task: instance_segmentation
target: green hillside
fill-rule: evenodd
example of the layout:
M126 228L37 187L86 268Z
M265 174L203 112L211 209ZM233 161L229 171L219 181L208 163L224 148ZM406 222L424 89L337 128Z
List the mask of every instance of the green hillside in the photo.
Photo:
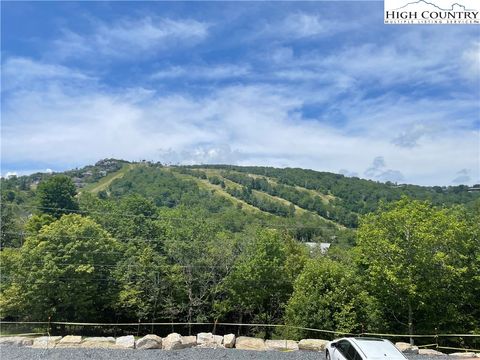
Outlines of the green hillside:
M145 197L159 207L173 208L180 206L199 209L199 214L212 221L218 222L233 221L227 217L234 217L236 226L243 228L251 224L286 229L296 238L302 241L328 242L353 245L353 231L358 225L359 216L375 211L382 202L390 203L398 200L405 195L413 199L427 200L436 205L449 207L461 204L470 207L479 196L480 192L470 192L468 186L428 187L377 182L335 174L302 169L261 167L245 167L225 165L181 166L165 166L148 162L134 163L112 159L104 159L91 166L64 172L75 183L80 200L90 193L103 200L118 200L126 196L136 194ZM2 194L4 201L16 208L16 213L24 217L35 211L35 189L38 184L53 174L37 174L2 180Z
M315 337L319 334L293 327L315 328L346 332L417 333L476 333L480 327L478 297L480 289L480 194L465 186L445 187L427 187L381 183L311 170L229 166L168 166L146 162L132 163L107 158L94 165L57 174L35 174L1 180L0 320L102 322L208 322L290 324L291 328L273 331L263 327L242 328L241 333L269 337ZM330 248L324 253L316 243L330 243ZM452 339L449 345L464 346L462 342Z

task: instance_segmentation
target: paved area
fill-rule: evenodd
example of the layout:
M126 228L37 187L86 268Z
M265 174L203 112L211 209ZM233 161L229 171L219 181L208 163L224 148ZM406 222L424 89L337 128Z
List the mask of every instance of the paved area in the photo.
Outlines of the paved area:
M296 351L287 353L268 351L270 352L261 352L237 350L233 349L204 349L194 348L175 351L155 350L83 349L34 349L25 347L3 346L0 349L0 359L3 360L140 360L155 359L162 360L166 359L171 360L247 360L251 359L260 360L325 360L324 354L316 352ZM445 360L449 358L448 356L436 356L432 357L424 356L410 356L409 360Z

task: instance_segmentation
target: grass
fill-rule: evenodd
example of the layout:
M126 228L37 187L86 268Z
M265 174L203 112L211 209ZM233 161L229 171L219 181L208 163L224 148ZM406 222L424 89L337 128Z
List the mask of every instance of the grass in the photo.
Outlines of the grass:
M83 189L83 191L94 193L94 194L107 189L108 187L114 180L122 178L126 173L138 165L134 164L125 164L121 169L104 177L97 182L86 185Z
M199 186L201 188L208 190L213 190L217 194L226 198L234 204L241 204L243 210L249 210L253 212L258 212L270 215L272 214L268 213L261 210L231 195L223 189L220 185L216 185L212 184L206 179L202 179L189 175L176 172L168 168L164 168L165 170L170 171L176 176L182 179L187 180L192 180L196 182ZM225 184L234 187L239 187L239 185L233 182L218 175L218 176L224 180ZM218 174L209 172L208 175L216 175Z
M253 194L273 201L277 201L287 206L293 204L295 208L296 212L295 211L296 216L305 213L309 213L325 221L333 224L342 229L345 227L331 220L327 219L316 213L300 207L281 197L271 195L262 191L257 190L253 190ZM200 170L205 172L209 176L216 176L222 179L227 186L238 188L242 186L230 180L225 178L221 175L222 171L215 169L207 169L201 168ZM312 195L321 197L323 202L327 203L334 198L333 196L320 193L316 191L297 186L296 189L310 193ZM268 177L258 175L246 174L249 176L255 178L265 178L270 183L274 185L278 184L276 181ZM202 180L200 181L205 182L216 189L220 189L227 195L244 204L246 203L233 197L221 189L221 187L216 185L211 184L206 180ZM247 204L250 207L260 211L262 210Z

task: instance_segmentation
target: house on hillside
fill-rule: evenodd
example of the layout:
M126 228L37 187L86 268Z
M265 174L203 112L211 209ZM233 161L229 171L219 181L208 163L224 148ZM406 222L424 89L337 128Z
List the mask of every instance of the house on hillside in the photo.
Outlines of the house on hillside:
M328 250L331 245L331 243L323 243L309 242L305 242L305 244L310 250L310 252L312 252L317 249L320 249L321 254L325 254Z

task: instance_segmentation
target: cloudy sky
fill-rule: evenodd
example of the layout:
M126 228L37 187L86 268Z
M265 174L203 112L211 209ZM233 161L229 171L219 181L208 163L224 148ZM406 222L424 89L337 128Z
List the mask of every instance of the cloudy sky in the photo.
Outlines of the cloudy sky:
M479 182L480 142L480 27L468 25L448 26L400 26L383 24L383 2L227 2L180 3L176 2L2 2L2 176L11 171L21 174L50 169L58 171L90 164L106 157L188 164L201 163L220 163L308 168L379 180L431 185L470 184Z

